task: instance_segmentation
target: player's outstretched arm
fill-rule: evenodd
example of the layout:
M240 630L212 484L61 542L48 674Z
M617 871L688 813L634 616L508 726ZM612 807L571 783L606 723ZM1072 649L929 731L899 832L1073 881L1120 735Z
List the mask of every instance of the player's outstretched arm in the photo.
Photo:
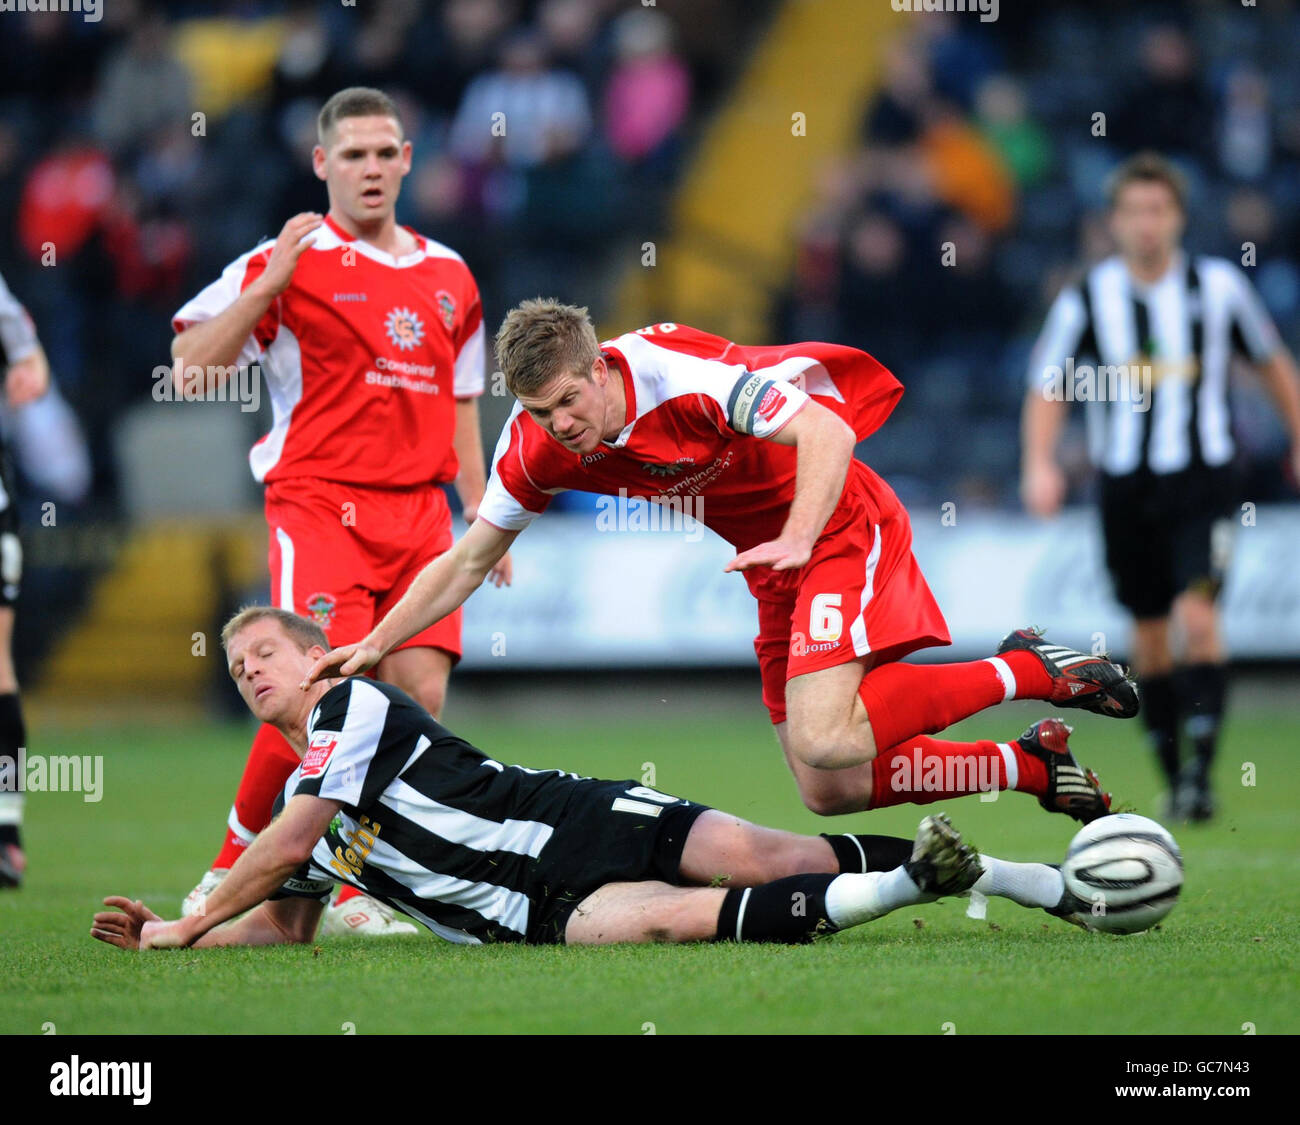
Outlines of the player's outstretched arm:
M106 905L116 906L123 914L96 914L92 936L127 949L132 938L139 949L188 947L195 944L214 927L262 903L300 868L342 804L302 793L291 798L281 815L259 835L232 867L228 876L202 903L197 913L177 921L165 921L138 902L116 896L104 900ZM303 920L296 914L281 908L262 912L247 931L237 930L237 934L266 936L265 926L284 920L294 924ZM225 940L215 938L202 944L231 944L228 934ZM267 944L264 940L241 944ZM293 939L281 936L279 942Z
M464 536L448 551L434 560L419 573L405 594L368 636L358 643L334 649L317 660L301 685L304 689L322 678L357 675L372 667L395 647L457 609L483 582L486 576L507 552L519 532L499 529L482 519L477 519Z
M307 898L287 898L263 903L236 921L215 928L193 943L194 949L224 946L253 946L308 943L314 938L324 907L318 900Z
M856 441L852 428L832 411L810 400L780 431L765 440L796 447L797 460L795 491L786 522L778 539L761 544L739 554L725 567L725 571L742 571L754 566L769 565L775 570L795 569L808 563L815 543L835 509L843 490Z
M479 425L479 411L476 397L456 400L456 417L453 444L460 470L453 484L461 502L466 523L471 526L476 522L478 509L486 488L486 476L482 443ZM510 585L512 580L512 562L507 552L491 569L488 576L495 586Z
M233 368L245 343L273 301L288 287L298 260L311 243L306 238L322 224L324 218L316 212L297 214L286 222L276 240L264 271L250 283L230 306L213 318L190 325L173 339L171 350L173 361L173 381L177 391L184 392L184 369L195 367L211 372L218 381L224 381L223 371Z

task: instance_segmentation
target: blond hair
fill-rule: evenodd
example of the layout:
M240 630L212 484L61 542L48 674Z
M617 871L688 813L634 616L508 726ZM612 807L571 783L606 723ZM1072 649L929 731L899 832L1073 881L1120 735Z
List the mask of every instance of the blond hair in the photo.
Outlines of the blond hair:
M230 639L244 628L260 620L271 619L277 620L286 634L293 640L301 651L305 652L315 645L328 651L330 647L326 634L316 623L294 612L270 606L252 605L243 608L227 621L221 632L222 649L228 649Z
M589 379L600 350L595 331L586 308L563 304L555 300L538 298L524 301L507 314L496 336L495 351L497 362L509 389L516 396L537 394L555 377L567 374Z

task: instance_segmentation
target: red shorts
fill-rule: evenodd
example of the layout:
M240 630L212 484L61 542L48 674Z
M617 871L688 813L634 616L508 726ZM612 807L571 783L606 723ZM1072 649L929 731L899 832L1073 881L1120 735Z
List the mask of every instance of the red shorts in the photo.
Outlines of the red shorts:
M906 511L890 487L864 464L854 459L840 503L816 543L809 562L798 570L775 572L765 566L744 572L758 603L759 634L754 642L762 676L763 698L774 723L785 722L785 683L793 677L867 658L873 666L897 660L917 649L951 643L945 620L912 553L910 523Z
M451 515L443 492L436 486L407 490L372 489L306 477L268 483L265 492L265 510L269 531L269 563L272 603L314 619L335 646L360 641L400 598L424 566L452 545ZM397 647L437 647L458 660L461 654L461 609L454 612Z

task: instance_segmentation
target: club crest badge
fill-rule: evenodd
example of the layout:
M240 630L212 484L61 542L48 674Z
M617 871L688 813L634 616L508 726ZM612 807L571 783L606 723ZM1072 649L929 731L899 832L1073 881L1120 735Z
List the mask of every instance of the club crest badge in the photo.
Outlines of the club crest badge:
M305 609L315 623L328 633L332 625L336 608L336 599L328 593L318 592L309 596L305 604Z
M447 330L451 331L454 325L456 310L456 302L452 295L443 289L436 293L436 298L440 312L441 318Z
M405 351L413 350L423 342L425 335L423 322L415 312L405 307L397 307L388 312L385 323L385 330L391 343L400 350Z

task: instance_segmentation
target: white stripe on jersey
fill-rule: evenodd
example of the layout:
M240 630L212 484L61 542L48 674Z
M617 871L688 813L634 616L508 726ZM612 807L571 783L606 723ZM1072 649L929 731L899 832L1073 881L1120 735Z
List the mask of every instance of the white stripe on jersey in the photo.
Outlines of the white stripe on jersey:
M276 336L263 355L261 367L267 388L273 404L273 425L266 435L253 445L249 453L249 463L255 479L260 482L264 481L267 474L279 461L292 423L293 412L302 399L302 371L301 350L297 336L282 324Z
M323 799L339 801L348 805L356 805L360 801L364 776L382 739L390 705L388 697L363 678L354 678L343 727L338 736L336 748L326 763L317 795Z
M481 320L475 331L462 347L454 362L453 393L457 399L476 397L482 394L485 388L485 371L486 353L485 328Z
M473 911L522 935L527 931L531 901L526 894L493 884L472 881L439 873L428 869L398 850L383 838L376 838L367 860L385 875L410 890L416 897L460 906ZM313 849L312 862L326 873L332 870L330 860L334 858L323 837ZM355 824L346 814L340 814L349 828Z
M859 612L852 622L850 633L855 653L859 656L865 655L871 651L864 618L866 608L874 594L874 575L880 558L882 543L879 525L873 525L873 544L866 561L864 586L861 595Z
M295 548L291 538L282 528L276 527L275 533L280 552L280 572L278 576L278 608L295 613L293 576L295 557Z
M398 777L386 788L381 799L384 806L427 831L448 841L481 851L504 851L536 858L554 833L553 827L542 822L512 819L498 822L482 818L440 803L414 789Z
M627 360L636 394L636 410L638 419L671 399L698 394L711 398L726 417L732 392L746 370L743 364L701 358L661 345L634 331L608 342L609 346L619 351ZM781 386L787 402L770 419L754 416L751 433L763 439L779 431L807 401L806 394L791 382ZM782 371L792 376L821 365L809 358L796 357L762 370L762 374L771 380L783 381ZM626 446L637 419L633 419L610 445L619 448Z
M1239 329L1251 359L1260 363L1275 352L1281 341L1265 307L1239 267L1224 258L1195 258L1195 292L1189 288L1188 258L1180 251L1163 277L1149 287L1136 284L1118 255L1100 262L1085 275L1087 306L1075 286L1062 291L1053 305L1031 355L1029 385L1043 386L1047 369L1065 366L1066 360L1126 367L1139 362L1144 342L1137 339L1135 300L1145 300L1155 355L1140 361L1151 365L1150 410L1134 410L1132 402L1088 402L1086 412L1092 461L1114 476L1138 469L1146 446L1147 465L1156 473L1170 473L1189 467L1193 456L1192 419L1202 460L1209 466L1223 465L1233 458L1228 386L1234 326ZM1078 355L1078 349L1090 326L1098 355ZM1202 327L1201 355L1194 356L1194 318L1199 316Z

